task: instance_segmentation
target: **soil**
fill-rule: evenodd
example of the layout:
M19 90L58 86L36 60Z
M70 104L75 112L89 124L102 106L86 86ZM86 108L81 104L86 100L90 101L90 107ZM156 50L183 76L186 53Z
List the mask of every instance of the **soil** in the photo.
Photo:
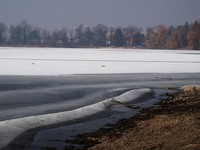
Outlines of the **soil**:
M169 95L167 99L163 100L156 105L149 108L144 109L137 115L131 118L127 119L121 119L118 123L110 125L110 124L107 125L95 132L76 136L74 140L67 140L66 143L70 145L65 149L78 149L101 150L134 150L132 149L143 150L175 149L188 150L200 150L200 89L193 87L186 87L182 92L171 95Z

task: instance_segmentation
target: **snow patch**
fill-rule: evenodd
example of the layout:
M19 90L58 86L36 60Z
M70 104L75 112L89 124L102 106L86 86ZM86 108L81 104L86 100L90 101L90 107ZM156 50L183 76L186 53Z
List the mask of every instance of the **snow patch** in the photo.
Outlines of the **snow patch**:
M119 96L113 98L116 100L122 103L126 103L136 100L141 97L146 95L147 94L152 94L152 90L148 88L143 89L133 90L132 90L125 93Z

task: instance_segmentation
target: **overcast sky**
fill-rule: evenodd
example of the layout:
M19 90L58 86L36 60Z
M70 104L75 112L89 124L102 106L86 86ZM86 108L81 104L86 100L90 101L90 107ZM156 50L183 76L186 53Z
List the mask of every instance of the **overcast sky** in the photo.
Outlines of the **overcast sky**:
M175 26L179 24L183 24L187 21L190 23L195 21L196 19L200 19L200 0L0 0L0 22L4 22L8 25L12 24L15 25L19 24L21 20L27 20L29 24L43 28L52 30L56 28L60 28L64 26L70 28L75 28L81 24L92 27L100 23L106 25L110 27L124 27L130 25L146 28L146 27L161 24L168 26Z

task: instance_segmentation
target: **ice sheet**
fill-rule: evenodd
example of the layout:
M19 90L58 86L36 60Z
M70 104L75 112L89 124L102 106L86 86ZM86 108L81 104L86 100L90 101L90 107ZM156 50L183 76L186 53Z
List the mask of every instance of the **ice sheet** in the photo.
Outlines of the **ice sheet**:
M200 51L162 50L146 50L124 49L71 49L49 48L9 48L0 47L0 75L57 75L80 74L110 74L114 73L118 74L131 73L196 73L200 72ZM79 108L74 110L58 113L34 116L3 121L0 122L0 148L6 145L17 136L26 130L38 127L62 122L80 118L100 112L113 105L113 100L121 102L128 102L136 99L142 95L153 92L149 89L139 89L138 91L134 90L116 97L109 99L90 105Z
M172 50L162 50L122 49L82 49L40 48L0 48L0 75L50 75L83 74L100 74L123 73L189 73L200 72L200 51Z

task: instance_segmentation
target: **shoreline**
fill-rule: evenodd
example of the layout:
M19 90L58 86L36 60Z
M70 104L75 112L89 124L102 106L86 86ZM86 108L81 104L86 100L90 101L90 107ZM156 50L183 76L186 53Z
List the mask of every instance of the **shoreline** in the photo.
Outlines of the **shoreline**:
M199 80L199 73L191 74L190 73L184 74L176 74L178 73L170 74L162 74L156 73L158 74L141 74L132 74L120 75L122 74L114 75L99 75L95 76L91 75L87 76L79 76L64 77L51 77L47 78L39 77L34 78L30 77L24 78L23 76L19 77L13 78L13 76L1 77L0 80L7 85L8 83L14 83L9 90L23 90L23 86L21 87L25 82L30 88L32 91L32 88L35 89L35 84L33 83L37 83L37 88L44 84L45 82L45 86L53 85L55 84L56 85L62 83L63 85L63 79L65 79L64 85L65 84L67 85L73 81L73 84L81 83L79 81L83 84L88 86L88 83L92 85L95 83L95 84L99 83L101 88L102 86L102 80L106 83L104 86L108 84L109 86L111 85L110 89L115 88L113 89L123 86L131 87L135 89L148 86L149 87L157 89L158 88L165 89L171 87L171 88L178 87L185 85L189 83L192 84L196 83L198 84L199 83L198 78ZM26 137L26 133L29 137L33 135L32 134L32 133L28 132L32 130L28 130L25 134L25 139ZM11 146L16 146L20 143L15 143L15 141L11 141ZM111 83L116 83L116 81L124 81L118 85L113 84ZM12 89L14 84L15 86L16 84L17 89ZM56 79L56 81L50 82L48 82L52 80L50 79ZM25 147L29 146L27 143L27 145L23 143ZM44 128L40 128L41 130L45 129L45 126ZM56 126L52 126L53 129ZM35 132L33 128L33 134ZM83 79L88 79L86 80L81 80ZM130 80L132 84L128 84L130 83ZM136 78L137 80L137 85L136 82ZM94 88L93 85L92 88Z
M127 119L123 119L119 121L115 124L109 124L95 132L78 135L72 140L66 140L69 146L65 149L88 149L94 150L101 149L107 149L111 150L120 149L185 149L183 150L192 149L200 149L200 117L199 119L200 111L200 90L199 86L196 88L190 86L186 86L182 91L176 94L168 95L169 97L167 99L163 100L156 105L151 107L142 109L138 115L132 117ZM74 145L79 146L79 148ZM49 150L48 148L45 150Z
M104 147L103 149L116 149L118 148L111 148L113 147L108 144L120 139L122 137L123 139L123 135L126 134L132 130L138 132L138 128L136 123L140 122L144 121L143 122L153 118L161 113L161 117L156 121L160 121L164 119L168 119L169 122L171 120L170 119L164 116L166 112L167 111L171 116L174 112L174 108L170 110L166 106L170 100L175 95L181 94L184 92L179 92L181 93L173 94L166 94L168 98L159 102L159 103L154 106L142 109L139 114L137 114L130 118L126 119L121 119L115 124L107 124L95 132L80 134L76 135L74 140L70 140L66 139L65 141L68 146L64 149L75 149L77 148L73 146L75 145L82 145L77 149L98 149L102 148L100 143L102 142L101 139L109 145L109 147ZM32 140L39 130L41 131L45 129L45 127L42 127L37 129L29 130L18 137L12 143L12 144L7 146L2 149L6 150L13 149L13 148L21 150L22 149L30 149L29 145ZM51 150L51 149L55 149L54 147L50 147L47 145L46 147L42 147L42 149ZM188 90L194 89L187 86L184 88ZM58 127L61 125L57 124L59 125L52 125L52 128ZM140 148L137 147L136 149L149 149L144 147ZM123 149L125 147L122 147L118 149ZM199 91L199 98L200 96L200 89ZM166 147L162 147L163 150ZM16 145L13 143L17 142ZM180 102L176 102L177 104ZM21 146L20 148L20 144L21 142ZM83 144L87 143L87 145ZM146 124L145 127L146 129Z

